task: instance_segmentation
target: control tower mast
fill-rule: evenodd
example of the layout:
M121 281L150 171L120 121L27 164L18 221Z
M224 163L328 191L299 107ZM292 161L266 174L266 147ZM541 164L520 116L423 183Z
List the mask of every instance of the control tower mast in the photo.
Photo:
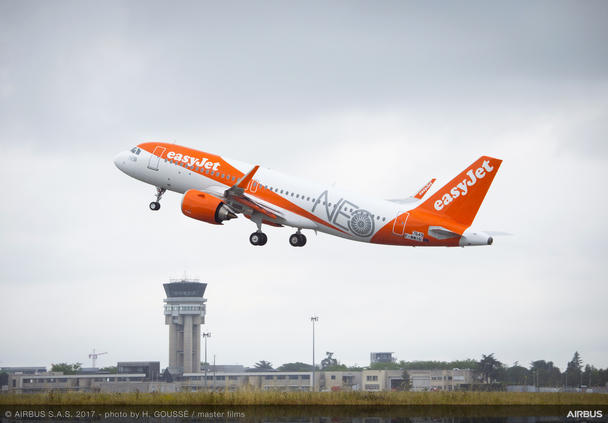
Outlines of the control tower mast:
M173 374L200 372L200 351L201 325L205 323L206 305L206 300L203 296L207 285L196 280L173 280L163 285L167 296L164 300L165 325L169 325L169 372Z

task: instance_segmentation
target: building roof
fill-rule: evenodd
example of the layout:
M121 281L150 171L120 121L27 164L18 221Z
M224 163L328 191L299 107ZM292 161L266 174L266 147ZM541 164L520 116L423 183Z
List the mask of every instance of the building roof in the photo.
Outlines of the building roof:
M46 372L47 368L44 366L32 366L30 367L2 367L0 368L0 372L15 373L20 373L18 372L27 373L35 372L37 373Z
M248 376L252 377L259 376L271 376L294 375L312 375L312 371L310 372L237 372L209 372L209 370L206 374L208 377L219 376ZM192 377L205 376L205 373L206 372L199 372L195 373L184 373L183 376L186 377Z
M117 366L136 366L155 365L160 365L160 361L125 361L123 362L117 362Z
M115 378L138 377L146 377L146 374L142 373L128 373L120 374L116 373L110 374L81 374L69 375L59 374L53 373L55 374L47 374L25 375L18 375L25 379L81 379L104 378Z

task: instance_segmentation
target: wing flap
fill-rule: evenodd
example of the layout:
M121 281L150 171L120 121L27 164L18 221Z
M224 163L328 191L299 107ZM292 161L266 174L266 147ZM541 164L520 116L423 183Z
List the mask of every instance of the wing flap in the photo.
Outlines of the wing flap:
M230 198L230 199L263 215L267 217L275 220L278 216L260 204L255 202L247 197L245 196L240 196L238 197L234 196Z

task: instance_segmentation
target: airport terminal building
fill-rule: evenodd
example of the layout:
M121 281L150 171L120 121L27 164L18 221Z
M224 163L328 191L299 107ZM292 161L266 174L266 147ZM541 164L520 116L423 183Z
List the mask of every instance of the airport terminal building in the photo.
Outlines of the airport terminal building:
M156 392L249 390L311 391L313 387L312 382L313 372L258 372L254 371L185 373L170 380L157 376L158 362L119 362L117 366L119 373L87 373L72 375L65 375L59 372L47 372L25 373L18 368L7 368L3 369L8 375L7 385L2 388L4 392L25 393L45 392L49 390L95 392ZM360 371L315 371L315 386L318 391L359 391L376 392L401 390L402 378L402 370L364 370ZM474 383L472 370L409 370L412 391L437 390L453 391L467 387ZM139 374L132 371L139 370Z

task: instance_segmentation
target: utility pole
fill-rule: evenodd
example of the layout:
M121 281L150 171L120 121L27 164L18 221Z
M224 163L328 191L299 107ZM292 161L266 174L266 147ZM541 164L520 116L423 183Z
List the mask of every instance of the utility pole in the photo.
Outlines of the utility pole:
M315 323L318 322L318 316L312 316L310 319L312 323L312 364L313 368L312 373L312 389L313 393L316 389L315 388Z
M204 345L205 349L204 354L205 365L205 369L204 376L205 380L204 387L206 392L207 390L207 374L208 370L207 353L207 339L212 336L210 332L207 332L202 334L202 335L204 339Z

